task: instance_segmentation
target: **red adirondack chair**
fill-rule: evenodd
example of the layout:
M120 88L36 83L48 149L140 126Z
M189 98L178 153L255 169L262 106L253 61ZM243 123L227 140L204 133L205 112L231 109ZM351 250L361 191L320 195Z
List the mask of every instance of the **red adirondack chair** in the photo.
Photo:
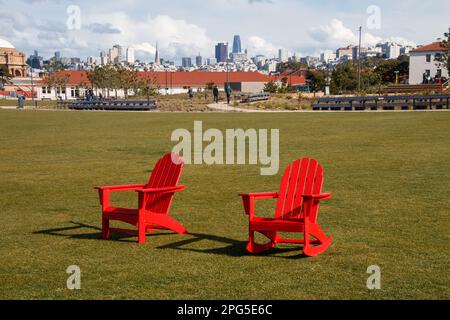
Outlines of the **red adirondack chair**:
M282 179L281 188L279 193L262 193L240 194L243 198L245 212L249 217L249 241L247 249L250 253L257 254L264 252L271 249L280 243L303 244L303 250L304 254L311 257L316 256L322 253L329 247L333 240L331 236L327 237L321 228L317 223L317 218L320 201L331 199L332 195L328 193L322 193L323 179L323 167L315 160L306 158L296 161L288 166ZM265 199L279 199L276 208L275 218L260 218L255 216L255 201ZM287 233L303 233L303 239L285 239L278 233L282 232ZM259 232L269 239L271 242L262 245L255 242L255 232ZM316 240L309 239L312 235Z
M184 164L182 158L173 153L165 156L158 162L152 173L148 184L142 184L118 186L95 187L99 192L100 202L102 206L102 236L105 240L109 239L111 232L115 232L137 234L139 243L145 243L146 239L146 233L158 230L171 230L179 234L184 234L188 232L180 223L168 215L169 210L175 193L185 190L185 186L178 185ZM138 209L129 209L113 207L110 204L110 194L114 192L123 192L125 191L134 191L138 193ZM117 229L110 228L110 220L121 221L136 226L139 230Z

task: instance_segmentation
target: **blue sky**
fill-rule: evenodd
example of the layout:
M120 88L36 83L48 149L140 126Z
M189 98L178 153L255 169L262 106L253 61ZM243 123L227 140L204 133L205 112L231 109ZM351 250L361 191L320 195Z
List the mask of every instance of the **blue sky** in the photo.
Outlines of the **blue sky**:
M450 0L423 1L411 0L367 0L323 0L319 1L293 0L167 0L163 1L127 0L72 0L0 0L0 37L11 42L20 50L28 54L36 49L45 57L52 56L54 51L61 51L64 56L98 56L100 50L105 50L116 43L137 48L137 56L144 60L151 60L154 55L154 47L157 40L160 45L162 58L179 60L183 56L194 56L199 53L206 57L214 56L213 47L218 40L232 43L233 34L240 34L244 47L252 54L260 53L269 56L276 55L278 48L284 48L290 52L305 55L317 54L326 49L332 49L357 42L357 28L361 25L364 29L364 42L370 44L383 40L394 40L406 43L423 44L431 42L442 35L450 26ZM80 8L80 28L68 29L67 21L71 18L67 11L71 4ZM366 12L372 4L380 9L380 28L369 29L367 23L372 16Z

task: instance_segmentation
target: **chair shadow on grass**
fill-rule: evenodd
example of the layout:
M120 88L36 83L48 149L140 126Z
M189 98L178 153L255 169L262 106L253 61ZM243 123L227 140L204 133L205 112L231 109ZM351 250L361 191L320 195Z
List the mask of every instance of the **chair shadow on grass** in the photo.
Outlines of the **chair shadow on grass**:
M71 221L72 226L44 230L33 232L33 234L43 235L47 235L63 237L71 239L80 240L102 240L102 232L101 228L85 224ZM113 241L128 242L132 243L136 242L136 236L131 234L123 233L112 233L110 236L110 240ZM149 237L160 236L166 236L171 234L165 233L154 233L146 235ZM79 233L74 233L74 232L83 230L93 230L96 232L86 233L87 232Z
M185 234L186 239L173 243L157 247L157 249L164 250L174 250L206 254L211 254L234 257L240 257L253 256L245 250L247 242L219 236L197 233ZM102 240L102 230L98 227L71 221L72 226L36 231L32 234L55 236L78 240ZM305 256L301 254L299 248L275 248L259 256L290 259L295 259L304 258ZM136 235L123 233L112 233L109 240L114 241L136 243ZM209 241L218 244L209 248L193 248L192 245L199 244L203 241ZM175 235L172 233L150 233L146 237L169 236ZM285 256L279 256L290 252L299 252L299 255ZM76 233L84 230L91 230L95 232L88 232Z
M234 257L239 257L254 256L249 253L246 250L247 241L241 241L219 236L195 233L191 233L187 235L190 239L183 240L178 242L158 247L158 249L167 249L192 252L199 253L220 255ZM259 256L278 258L293 259L305 258L305 257L298 248L294 248L274 248ZM203 249L192 248L192 244L198 244L203 241L207 241L216 243L222 245L211 248ZM279 256L282 254L290 253L293 252L299 252L299 255L291 256Z

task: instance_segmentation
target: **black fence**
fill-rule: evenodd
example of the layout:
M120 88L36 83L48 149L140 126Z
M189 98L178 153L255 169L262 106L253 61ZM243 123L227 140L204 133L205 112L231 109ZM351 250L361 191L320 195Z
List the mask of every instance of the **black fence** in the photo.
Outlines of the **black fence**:
M78 101L57 101L57 109L75 110L82 111L94 110L105 111L153 111L157 109L157 101L155 100L124 101L114 100L94 100L90 101L84 100Z
M436 110L449 109L450 94L443 94L439 95L406 95L384 96L345 97L335 97L319 98L317 103L313 104L313 111L363 111L370 110L375 111L379 110L390 111L401 110L405 111L412 110Z

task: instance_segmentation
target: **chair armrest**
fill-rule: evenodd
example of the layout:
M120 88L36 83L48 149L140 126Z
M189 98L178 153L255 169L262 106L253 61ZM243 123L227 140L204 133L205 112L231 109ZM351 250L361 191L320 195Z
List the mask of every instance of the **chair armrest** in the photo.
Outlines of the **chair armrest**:
M102 205L103 211L110 207L110 194L113 192L118 192L133 191L139 188L143 188L147 186L146 184L135 184L133 185L108 186L96 187L94 189L98 190L100 203Z
M252 198L256 200L273 199L279 198L278 197L278 193L276 192L267 192L263 193L244 193L240 194L240 196L250 198Z
M100 191L110 191L114 192L125 191L132 191L140 188L144 188L148 185L146 184L134 184L132 185L128 185L108 186L97 187L93 188L96 189Z
M278 193L274 192L267 192L263 193L250 193L246 194L244 193L239 195L243 198L244 209L246 214L250 216L250 218L253 218L255 214L255 201L258 200L271 199L275 199L279 197Z
M328 200L332 198L332 194L330 193L325 193L321 194L313 194L303 195L302 197L308 200L311 199L317 201L319 201Z
M149 189L144 188L140 189L136 189L136 192L143 194L158 194L173 193L180 192L185 190L185 186L184 185L180 185L180 186L167 187L161 188L147 188Z

